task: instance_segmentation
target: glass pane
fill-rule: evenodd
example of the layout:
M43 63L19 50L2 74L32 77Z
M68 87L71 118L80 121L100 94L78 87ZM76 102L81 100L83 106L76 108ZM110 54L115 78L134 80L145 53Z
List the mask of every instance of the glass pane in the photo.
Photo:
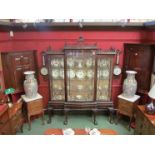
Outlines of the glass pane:
M110 100L110 93L109 95L110 89L109 90L110 85L109 87L110 81L110 73L111 63L111 59L109 58L99 58L98 61L97 68L98 66L97 79L97 100L103 100L107 101Z
M68 101L93 101L94 97L94 67L95 63L94 58L93 51L89 50L88 52L85 50L76 50L68 52L67 53L67 85L68 97Z
M51 65L50 68L51 68L50 72L51 78L50 77L51 83L50 81L51 85L51 87L50 85L52 92L51 90L51 94L52 100L65 100L64 81L64 59L60 57L56 58L58 57L53 57L55 58L51 58L50 65Z

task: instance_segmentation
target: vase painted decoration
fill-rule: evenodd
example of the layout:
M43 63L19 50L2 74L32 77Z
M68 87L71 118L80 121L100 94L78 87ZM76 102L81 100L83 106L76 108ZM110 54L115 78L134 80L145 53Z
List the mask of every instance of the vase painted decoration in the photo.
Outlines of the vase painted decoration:
M138 73L135 71L128 70L127 72L126 70L127 76L128 77L124 80L123 87L123 96L129 98L135 97L134 96L137 90L137 82L135 78L135 75Z
M26 71L25 73L24 71L25 79L24 84L24 88L25 94L27 98L33 98L37 96L38 89L38 85L37 81L34 76L35 72L33 71Z

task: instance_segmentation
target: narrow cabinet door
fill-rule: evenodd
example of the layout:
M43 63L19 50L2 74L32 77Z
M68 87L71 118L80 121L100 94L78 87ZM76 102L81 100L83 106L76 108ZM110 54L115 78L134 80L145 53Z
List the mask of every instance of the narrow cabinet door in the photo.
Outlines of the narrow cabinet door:
M95 61L94 54L93 50L79 49L76 49L72 50L67 50L65 51L67 62L67 99L68 101L83 102L89 102L94 100L94 83Z
M97 55L97 92L96 97L97 95L96 99L99 101L110 101L111 99L111 88L112 72L112 67L113 69L112 64L113 66L112 60L112 56L108 55L109 56L105 55Z
M49 55L48 58L49 75L50 83L50 91L51 95L50 93L51 100L56 101L58 100L63 101L65 100L65 95L64 78L65 78L64 75L65 75L64 72L64 56L62 55Z

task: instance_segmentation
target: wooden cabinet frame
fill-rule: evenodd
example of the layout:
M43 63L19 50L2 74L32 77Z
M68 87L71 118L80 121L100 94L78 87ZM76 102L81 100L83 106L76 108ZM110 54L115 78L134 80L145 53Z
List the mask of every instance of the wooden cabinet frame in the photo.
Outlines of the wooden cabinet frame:
M85 110L89 110L93 112L94 114L94 122L96 125L96 112L99 110L104 110L108 108L113 106L113 102L111 96L111 90L113 66L113 58L116 53L117 52L111 51L103 51L99 49L95 46L66 46L63 51L57 52L51 51L47 51L43 53L45 59L46 67L48 68L49 78L49 89L50 97L48 105L49 117L49 122L51 122L51 115L54 110L64 110L65 116L65 122L63 123L67 124L67 115L70 110L78 110L82 111ZM67 60L68 56L68 52L73 52L71 53L78 52L74 55L84 52L82 53L89 52L87 53L92 52L93 56L92 60L95 64L93 66L94 72L93 77L94 83L93 81L94 86L93 91L93 99L89 101L89 97L87 97L88 99L79 100L77 99L70 100L68 97L68 89L70 89L68 83L68 78L67 73L69 69L68 68ZM52 88L53 87L52 83L53 77L50 75L54 73L50 71L55 67L51 67L51 62L53 65L53 58L55 58L59 59L60 58L64 60L59 60L61 64L64 64L63 71L64 69L64 79L62 80L64 84L64 98L59 100L52 98L54 97L50 94L54 91ZM108 70L108 83L106 87L109 87L107 88L108 98L106 99L98 99L97 96L97 92L98 88L97 84L99 79L98 77L99 71L98 73L99 68L99 64L98 63L100 59L103 61L107 62ZM77 58L75 55L74 59L78 62ZM103 84L104 80L103 79L99 81L101 81ZM104 70L100 67L100 71ZM60 71L60 68L57 69ZM72 96L76 97L73 95L72 95Z

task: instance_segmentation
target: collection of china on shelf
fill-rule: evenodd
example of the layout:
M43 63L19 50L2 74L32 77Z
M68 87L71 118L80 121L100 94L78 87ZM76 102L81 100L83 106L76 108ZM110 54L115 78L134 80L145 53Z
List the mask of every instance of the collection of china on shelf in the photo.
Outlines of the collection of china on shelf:
M89 57L90 58L82 57L82 55L80 55L76 57L76 60L73 56L69 56L67 60L67 68L68 66L67 75L68 85L67 89L68 93L68 100L71 101L92 101L93 99L93 88L94 74L94 70L95 62L93 58Z
M64 81L63 83L64 75L64 59L60 58L53 58L51 61L51 69L52 67L51 74L51 78L52 76L51 80L53 81L52 84L53 89L52 94L54 100L63 100L65 99L64 90Z
M80 57L76 57L76 59L73 57L68 56L67 59L67 77L68 83L67 87L68 95L68 100L73 101L91 101L93 100L94 82L94 76L95 72L94 68L95 64L95 60L91 57L87 58ZM51 68L52 68L51 72L51 76L53 81L53 86L52 84L53 89L52 94L54 100L64 100L65 97L64 92L64 59L62 58L53 58L51 61ZM109 66L110 68L110 61L107 59L99 59L98 62L98 67L97 76L98 80L97 87L97 99L100 100L107 100L108 98L106 91L108 91L109 83L109 79L110 71Z
M110 63L109 59L99 59L98 62L98 69L99 67L97 75L98 80L97 87L97 99L100 100L108 100L109 98L108 94L109 84L110 68Z
M67 77L71 79L72 79L76 78L80 80L80 79L82 80L86 78L87 79L92 79L94 76L94 70L90 69L85 70L81 69L77 69L77 68L75 69L69 69L67 72ZM52 73L52 77L55 79L64 79L64 69L62 69L56 68L58 69L53 69L51 75ZM99 79L99 77L108 78L109 74L110 74L108 69L104 69L103 71L103 67L106 67L104 63L104 66L101 62L102 66L100 67L102 67L99 71L98 69L98 73L97 75ZM58 67L63 64L61 60L60 63L54 63L53 65L54 67ZM74 61L70 61L69 65L67 66L71 67L72 66L73 68ZM88 61L86 61L87 66L91 67L90 66L93 64ZM77 67L79 68L83 68L79 66L81 66L81 62L80 65ZM54 61L57 62L59 61Z

